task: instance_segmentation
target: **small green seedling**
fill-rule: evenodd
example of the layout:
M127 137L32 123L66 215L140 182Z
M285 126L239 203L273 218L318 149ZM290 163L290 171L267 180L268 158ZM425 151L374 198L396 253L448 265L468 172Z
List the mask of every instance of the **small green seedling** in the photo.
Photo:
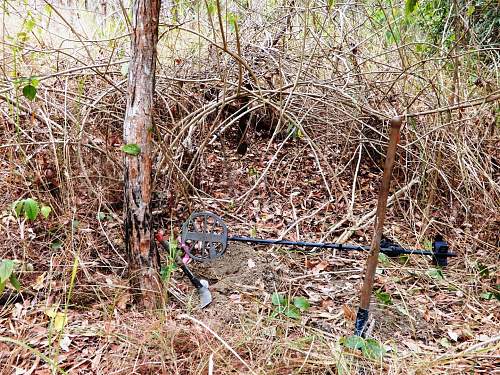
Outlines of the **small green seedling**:
M444 276L442 270L438 268L430 268L426 273L428 276L436 280L444 280Z
M113 221L113 216L109 214L107 214L101 211L99 211L98 213L97 211L96 217L97 221L101 222L104 221Z
M485 300L491 300L495 299L498 301L500 301L500 284L497 284L493 289L493 291L484 292L480 294L480 297Z
M20 77L14 81L14 83L18 88L22 87L22 93L24 97L31 101L34 101L36 97L39 84L40 80L36 77Z
M59 239L55 239L51 244L51 246L50 246L52 250L58 250L62 248L63 247L63 243Z
M389 293L385 292L380 289L379 289L375 291L375 296L378 302L384 305L391 305L393 304L391 296Z
M160 274L162 281L168 284L173 273L177 268L175 260L178 255L179 251L178 241L174 237L172 232L169 241L169 251L168 258L166 264L161 267Z
M229 22L229 27L231 31L231 32L235 32L235 31L237 27L238 20L238 16L236 14L232 13L227 13L227 18Z
M342 337L340 340L340 344L349 349L357 350L361 350L365 357L374 360L381 360L386 352L384 346L374 339L370 338L366 339L359 336L354 335L347 337Z
M383 253L379 253L378 258L379 264L380 264L386 267L390 266L390 261L389 257L385 254Z
M15 262L13 260L5 259L0 262L0 294L2 294L8 281L10 281L10 283L18 292L21 286L19 282L14 273L15 266Z
M409 262L409 258L410 259L408 255L404 254L400 255L399 256L397 259L397 260L400 264L405 265Z
M304 297L293 297L292 305L287 298L280 294L275 292L271 297L271 301L274 306L276 306L272 314L273 318L281 314L293 319L300 319L301 313L307 311L310 307L310 302Z
M253 176L258 176L258 172L256 168L253 166L249 166L247 170L248 176L252 177Z
M291 136L294 140L298 139L302 139L304 136L304 135L301 130L295 123L291 122L288 125L287 130L287 134L291 135Z
M480 262L476 262L476 267L481 278L487 278L490 276L489 267L485 265Z
M16 201L13 205L13 210L16 216L19 217L22 215L28 220L32 221L36 220L40 213L46 220L48 218L52 210L50 206L44 205L42 203L41 207L36 200L32 198L27 198L25 199Z
M432 241L428 239L425 239L423 242L423 248L428 251L432 251Z

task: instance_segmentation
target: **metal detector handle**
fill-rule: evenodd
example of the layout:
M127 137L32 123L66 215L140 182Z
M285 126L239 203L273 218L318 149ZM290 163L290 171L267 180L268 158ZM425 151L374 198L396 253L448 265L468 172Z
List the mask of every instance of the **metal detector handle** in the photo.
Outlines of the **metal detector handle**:
M447 257L450 256L449 247L446 241L444 241L442 235L437 235L434 240L432 244L432 251L433 255L432 264L441 267L445 267L448 265L448 261Z
M361 292L359 309L357 315L355 327L355 335L364 336L365 332L368 315L368 310L372 293L375 273L377 267L381 241L386 213L388 196L390 188L390 184L394 165L397 147L400 137L400 131L402 123L402 118L398 116L391 119L390 123L391 129L383 174L382 183L379 194L374 229L374 235L372 240L370 253L367 260L365 275Z

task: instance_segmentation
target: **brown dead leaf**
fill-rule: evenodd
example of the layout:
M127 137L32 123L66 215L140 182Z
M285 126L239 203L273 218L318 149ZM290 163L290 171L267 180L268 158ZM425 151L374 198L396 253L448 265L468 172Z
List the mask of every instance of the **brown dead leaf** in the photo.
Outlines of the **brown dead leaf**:
M6 354L10 352L10 348L7 345L7 344L0 342L0 357L1 359L4 353Z
M334 306L334 301L331 299L325 299L321 300L321 307L322 309L326 309Z
M39 369L37 370L32 374L37 375L51 375L51 373L52 373L50 369Z
M117 308L123 311L126 310L126 309L131 297L129 293L128 292L124 292L119 298L117 302Z
M35 282L32 286L33 289L38 291L45 287L45 278L47 274L48 273L44 272L42 274L37 277Z
M313 269L319 262L318 260L311 260L306 258L304 262L304 267L309 270Z
M409 339L406 339L405 338L404 343L411 351L415 353L419 353L422 351L421 348L418 343L414 341Z
M241 294L236 293L234 294L229 295L229 299L233 302L236 303L240 303L241 301Z
M353 321L355 320L355 312L353 308L346 304L342 305L342 307L344 315L344 317L346 320Z
M91 363L91 368L92 370L96 370L98 368L101 361L102 356L103 352L103 347L96 352L96 353Z
M319 274L319 273L327 268L329 264L328 261L324 260L320 262L315 266L314 266L312 270L313 274Z
M426 307L425 306L425 310L423 314L423 317L428 323L431 319L430 312L428 308Z

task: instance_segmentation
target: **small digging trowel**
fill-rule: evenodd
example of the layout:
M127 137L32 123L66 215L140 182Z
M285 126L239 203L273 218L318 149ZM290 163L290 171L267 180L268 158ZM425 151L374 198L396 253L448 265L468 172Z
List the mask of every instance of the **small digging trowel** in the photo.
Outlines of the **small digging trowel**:
M209 305L212 301L212 297L209 287L208 281L203 279L196 277L183 261L180 256L176 255L175 259L176 263L182 270L191 282L196 288L199 295L200 301L199 308L204 308ZM169 243L163 238L163 234L159 232L155 237L156 239L162 246L166 251L170 251Z

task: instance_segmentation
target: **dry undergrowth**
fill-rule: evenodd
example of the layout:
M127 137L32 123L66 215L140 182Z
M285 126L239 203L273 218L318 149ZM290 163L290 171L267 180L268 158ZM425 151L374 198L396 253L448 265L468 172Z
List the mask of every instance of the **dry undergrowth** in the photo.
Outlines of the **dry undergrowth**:
M215 13L185 10L177 21L165 11L160 42L156 97L155 227L177 230L192 210L207 209L223 215L232 233L306 240L369 243L386 137L386 120L397 113L408 113L398 156L385 235L412 247L425 247L436 233L442 233L458 255L442 273L432 267L429 258L385 259L376 280L377 291L391 297L387 306L374 297L372 336L388 349L382 361L369 360L359 352L343 349L338 340L351 334L364 261L364 254L298 254L279 249L238 247L227 255L228 274L203 275L218 285L214 305L200 313L190 284L176 273L169 286L170 300L163 310L148 315L130 305L121 231L121 141L128 39L125 23L119 9L96 27L95 13L57 7L50 12L41 5L15 10L9 2L9 17L4 17L0 133L0 230L2 259L17 259L22 295L8 289L0 299L0 372L46 374L52 369L74 373L141 373L190 374L223 373L287 374L292 373L458 373L493 373L498 362L500 317L494 287L499 284L500 191L497 62L470 61L475 46L461 45L461 75L454 82L447 53L431 59L417 54L411 47L409 30L398 44L387 45L386 32L396 20L381 29L371 29L372 7L340 5L328 13L323 5L273 7L254 2L239 21L239 35L228 23L225 35L228 53L223 52L208 41L224 46ZM313 306L297 320L273 315L272 292L306 297ZM30 222L12 216L12 202L29 197L52 207L50 218ZM25 100L14 77L40 76L36 101ZM37 25L25 41L17 34L25 30L29 9ZM483 83L470 84L467 75L474 70ZM458 82L458 100L448 101ZM441 110L449 105L463 108L453 111ZM62 314L51 320L50 308Z

